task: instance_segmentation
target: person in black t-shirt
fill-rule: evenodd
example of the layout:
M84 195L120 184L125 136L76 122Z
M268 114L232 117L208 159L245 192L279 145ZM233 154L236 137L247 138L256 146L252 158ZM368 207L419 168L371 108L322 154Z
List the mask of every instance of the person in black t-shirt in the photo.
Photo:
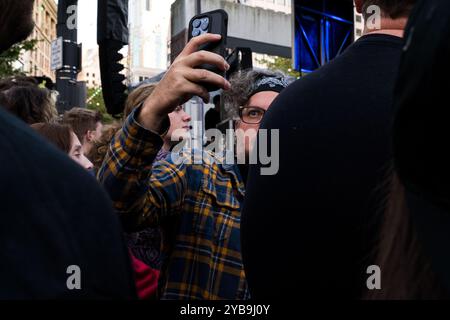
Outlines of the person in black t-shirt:
M66 155L48 143L24 123L0 108L0 197L1 201L0 218L0 300L21 299L128 299L137 298L128 252L124 243L120 223L114 213L108 197L99 187L94 179ZM33 28L32 15L34 0L1 0L0 5L0 53L15 43L25 39Z
M272 298L326 297L359 298L367 289L368 267L374 264L371 253L378 228L377 210L386 191L382 188L391 156L390 149L393 90L403 46L402 35L415 0L356 0L356 6L369 22L373 21L371 4L381 7L380 28L375 30L365 29L365 35L329 64L297 81L285 90L274 102L263 121L261 129L280 129L280 158L278 175L261 176L261 165L253 166L250 171L246 198L243 211L242 232L243 260L252 296L257 299Z

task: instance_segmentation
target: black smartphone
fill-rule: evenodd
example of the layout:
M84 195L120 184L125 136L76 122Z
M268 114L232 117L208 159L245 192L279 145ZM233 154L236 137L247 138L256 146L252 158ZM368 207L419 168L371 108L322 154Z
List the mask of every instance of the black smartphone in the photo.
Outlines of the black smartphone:
M222 36L220 41L203 45L199 50L203 50L215 53L225 58L226 56L227 33L228 25L228 15L224 10L220 9L194 16L189 23L189 40L206 33L219 34ZM225 77L225 72L212 65L202 65L197 68L208 70ZM210 92L218 90L221 88L208 84L201 84Z

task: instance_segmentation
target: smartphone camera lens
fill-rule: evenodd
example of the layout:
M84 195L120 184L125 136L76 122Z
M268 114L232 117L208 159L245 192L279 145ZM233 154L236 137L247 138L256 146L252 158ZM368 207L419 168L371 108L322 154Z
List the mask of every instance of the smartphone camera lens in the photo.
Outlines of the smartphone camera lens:
M205 19L202 19L201 25L201 29L204 31L207 31L209 26L209 19L207 18L203 18Z
M196 19L195 21L194 19L193 26L195 28L199 28L202 22L200 19Z
M201 33L202 32L198 29L194 29L192 32L192 36L195 37L199 36Z

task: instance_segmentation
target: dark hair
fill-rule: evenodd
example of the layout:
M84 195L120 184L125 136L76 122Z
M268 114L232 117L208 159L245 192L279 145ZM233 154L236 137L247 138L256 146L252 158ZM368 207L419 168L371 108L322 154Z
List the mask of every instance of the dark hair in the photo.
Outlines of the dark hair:
M422 243L418 238L417 233L412 222L411 216L406 203L405 189L397 175L393 173L391 183L391 190L387 202L379 238L377 249L376 265L380 266L382 277L382 289L371 292L366 295L367 299L382 300L392 299L399 300L422 299L440 299L449 297L445 289L443 288L431 267L431 261L422 247Z
M41 135L47 139L50 142L56 146L61 150L67 154L69 154L71 149L72 143L72 135L73 129L68 125L61 124L55 123L37 123L30 126L37 131Z
M367 16L367 8L372 5L376 5L379 6L383 14L393 19L396 19L402 17L407 17L411 12L417 0L364 0L363 3L363 16Z
M69 111L65 112L63 119L63 123L68 124L73 128L73 130L79 139L81 143L83 143L84 137L88 131L95 131L97 127L97 123L102 122L102 116L100 112L82 108L74 108Z
M0 53L8 49L14 44L26 39L33 29L34 25L32 16L34 0L2 0L0 3Z
M0 92L0 105L19 118L28 124L32 124L42 122L49 122L57 116L57 112L49 90L35 86L30 84L25 86L18 86L12 85L9 89ZM3 88L7 88L9 83L3 83Z
M35 78L26 76L16 75L17 76L13 76L5 78L0 80L0 91L5 91L18 86L38 86L39 84L37 80Z

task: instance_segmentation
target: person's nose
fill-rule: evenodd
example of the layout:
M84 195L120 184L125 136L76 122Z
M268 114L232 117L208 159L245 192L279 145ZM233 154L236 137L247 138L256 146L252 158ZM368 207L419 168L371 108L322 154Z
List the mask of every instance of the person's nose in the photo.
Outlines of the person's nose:
M191 116L184 111L183 112L182 118L184 122L190 122L192 118L191 117Z
M90 169L91 171L94 167L93 163L84 155L82 155L82 164L83 168L84 168L89 171Z

